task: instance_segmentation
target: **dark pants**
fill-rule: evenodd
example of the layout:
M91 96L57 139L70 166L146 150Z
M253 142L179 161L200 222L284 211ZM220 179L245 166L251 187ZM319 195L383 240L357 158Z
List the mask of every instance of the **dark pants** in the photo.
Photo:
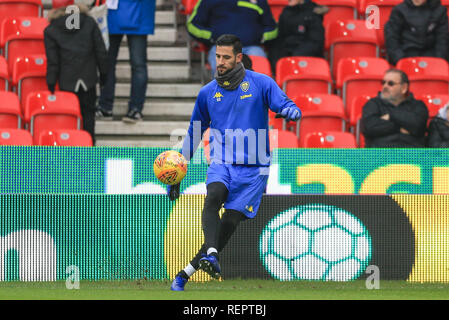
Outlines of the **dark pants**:
M127 35L127 39L131 66L131 86L130 99L128 105L128 111L135 110L142 112L143 107L145 100L148 76L147 73L147 35ZM116 77L115 73L116 69L117 58L121 42L124 35L117 35L109 35L110 45L108 52L108 66L109 66L106 83L102 89L99 101L99 106L106 111L112 111L115 94Z
M216 248L220 253L227 243L241 221L248 219L244 214L238 211L226 209L221 219L220 218L218 213L227 197L228 191L225 185L219 182L209 183L207 187L207 194L202 215L202 223L205 241L200 250L190 263L195 269L198 269L200 260L210 247Z
M74 93L78 96L81 112L83 120L83 129L88 132L89 132L92 138L94 146L95 144L95 112L97 95L96 94L96 88L94 87L85 91L81 89L79 91Z

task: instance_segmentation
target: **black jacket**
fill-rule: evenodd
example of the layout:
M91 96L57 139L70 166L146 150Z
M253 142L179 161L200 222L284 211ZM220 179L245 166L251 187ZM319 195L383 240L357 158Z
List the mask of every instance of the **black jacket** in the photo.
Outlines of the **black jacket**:
M449 148L449 121L439 117L435 117L429 124L428 146L436 148Z
M280 58L290 56L308 56L323 57L324 45L324 40L325 34L323 24L323 15L328 11L327 7L318 5L311 1L307 1L303 3L293 6L286 6L283 10L279 18L278 27L278 37L270 45L269 52L270 60L272 64L273 71L275 71L275 64Z
M428 114L428 110L424 102L415 99L411 93L405 100L397 106L395 106L387 101L380 98L380 92L377 97L370 99L364 106L362 111L361 128L362 132L365 137L366 147L387 148L408 148L425 147L425 135L427 127ZM388 113L390 116L390 120L386 120L379 118ZM405 129L411 134L405 134L400 132L400 127Z
M285 48L299 53L303 52L305 54L296 54L304 56L308 55L317 56L322 56L324 45L324 28L322 22L322 16L315 13L313 10L317 5L312 2L306 2L303 4L299 4L295 6L286 6L283 10L280 16L278 26L279 30L278 37L280 44Z
M103 78L107 71L107 53L101 33L95 20L91 17L87 15L87 9L79 5L80 11L80 19L79 28L74 27L69 29L66 25L66 20L70 15L65 14L65 8L60 8L50 12L48 17L51 24L44 31L44 38L47 60L47 83L50 87L59 81L60 90L69 91L75 91L77 82L81 79L89 90L98 83L97 68ZM69 27L75 21L72 16L68 22Z
M385 42L388 58L390 63L395 65L401 58L419 56L429 56L447 59L449 35L448 24L447 9L441 5L440 0L429 0L423 5L418 7L413 5L412 0L404 0L404 2L394 7L392 11L389 19L384 28Z

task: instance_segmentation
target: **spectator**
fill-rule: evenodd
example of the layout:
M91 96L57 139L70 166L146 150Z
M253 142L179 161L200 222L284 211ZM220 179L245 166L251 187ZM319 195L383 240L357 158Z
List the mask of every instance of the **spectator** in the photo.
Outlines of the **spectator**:
M320 6L309 0L289 0L287 5L283 10L280 16L278 27L279 28L278 37L270 47L270 60L273 72L275 71L276 62L282 57L293 56L308 56L323 57L325 34L323 24L323 15L329 11L328 7L324 6Z
M428 110L425 104L421 101L414 98L413 94L409 92L409 81L407 75L399 69L389 69L385 74L382 83L383 86L377 97L371 99L363 106L361 124L362 132L365 137L366 147L389 148L395 148L406 147L413 148L425 146L425 138L428 116Z
M142 112L144 105L146 94L148 76L147 73L147 36L154 33L155 9L155 0L143 0L139 1L127 0L122 0L118 1L107 1L108 5L108 19L109 39L110 45L108 57L109 67L107 78L105 85L101 92L97 112L97 116L105 120L112 120L112 112L115 93L115 86L116 82L115 71L120 44L124 35L126 35L129 52L131 68L131 80L130 99L128 103L128 111L126 115L122 120L128 123L135 123L142 120Z
M404 0L402 3L394 7L392 11L389 19L384 28L384 32L388 59L391 64L395 65L402 58L408 57L423 56L437 57L447 59L449 34L448 27L447 9L441 5L440 0Z
M44 38L47 60L47 73L46 78L49 91L54 93L56 84L58 81L60 90L74 92L78 97L83 120L83 128L90 133L95 145L95 126L96 86L98 80L97 69L100 74L100 84L104 84L107 71L107 53L101 33L95 20L88 15L88 7L82 4L75 5L79 10L79 24L73 23L72 11L62 7L50 10L48 14L49 25L44 31Z
M220 0L199 0L192 14L187 23L187 30L192 37L210 47L208 57L208 63L210 64L212 73L216 73L216 66L215 55L216 47L214 43L222 34L233 34L237 36L241 39L243 46L243 54L267 57L264 49L260 44L269 42L276 38L277 34L277 27L269 6L266 0L238 1Z
M449 148L449 104L447 104L440 109L436 117L430 122L429 126L428 147L445 148Z

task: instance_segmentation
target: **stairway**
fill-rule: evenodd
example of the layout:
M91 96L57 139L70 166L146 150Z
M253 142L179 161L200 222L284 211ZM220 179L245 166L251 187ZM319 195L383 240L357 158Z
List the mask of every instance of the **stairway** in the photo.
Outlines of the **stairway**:
M148 36L147 56L148 60L148 75L149 79L143 111L143 121L135 124L127 124L120 120L126 114L130 90L131 68L129 62L129 54L125 36L120 48L116 70L117 82L115 91L116 95L113 111L113 121L96 121L96 146L141 147L172 147L179 144L186 133L197 94L202 86L199 73L200 67L199 56L193 55L193 65L188 46L188 37L185 25L185 17L178 12L175 0L156 0L155 33ZM44 18L51 6L51 0L42 0L44 7Z
M179 14L172 0L157 0L155 34L148 36L148 46L147 50L149 83L147 89L147 95L143 111L144 120L135 124L127 124L120 120L126 114L130 88L131 71L129 61L129 54L125 38L120 49L116 71L117 80L116 89L116 97L113 110L113 121L96 121L97 146L155 147L172 147L181 141L186 132L197 95L201 87L200 80L191 69L185 24L185 17Z

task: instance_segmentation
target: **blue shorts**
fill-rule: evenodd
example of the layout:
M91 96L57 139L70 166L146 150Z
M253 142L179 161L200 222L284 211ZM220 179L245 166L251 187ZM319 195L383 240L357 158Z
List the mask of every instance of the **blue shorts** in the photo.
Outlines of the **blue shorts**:
M229 192L223 208L236 210L244 214L249 218L254 218L256 215L264 192L267 184L269 168L267 167L252 166L225 164L218 164L212 163L207 172L207 178L206 183L207 185L214 182L221 182L226 186Z

